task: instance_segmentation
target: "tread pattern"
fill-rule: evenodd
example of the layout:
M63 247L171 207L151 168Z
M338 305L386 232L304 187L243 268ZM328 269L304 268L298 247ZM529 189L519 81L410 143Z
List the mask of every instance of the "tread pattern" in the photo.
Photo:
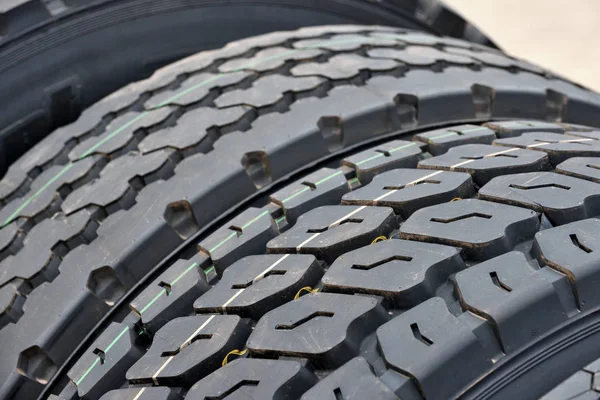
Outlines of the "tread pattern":
M543 212L554 226L596 216L600 213L600 185L552 172L534 172L498 177L494 178L479 190L479 198L533 209L539 212Z
M20 99L4 98L9 104L5 109L0 135L4 144L1 150L0 169L4 174L9 164L52 130L75 119L81 110L122 85L150 74L154 69L190 53L244 37L274 29L287 29L312 23L337 23L378 24L407 27L469 40L473 46L485 45L495 47L494 43L471 24L436 0L386 1L379 3L367 3L362 0L337 0L329 4L307 4L300 1L286 1L270 4L233 4L235 19L225 18L215 7L216 1L189 0L185 2L165 3L161 0L139 0L90 2L86 0L9 0L0 5L0 69L11 75L3 89L5 93L20 93ZM90 74L96 60L91 61L84 51L70 51L66 59L51 56L65 51L70 46L82 49L115 39L116 36L124 43L136 43L136 51L129 52L126 44L117 50L116 62L101 68L97 74ZM185 34L185 27L191 28L197 16L209 23L218 21L210 30L212 36L203 35L203 40L190 42ZM159 25L173 35L164 46L149 56L152 46L159 36L152 37L152 29ZM41 65L54 69L53 73L32 85L23 71L34 71ZM269 44L286 44L280 32L270 34ZM252 28L238 22L254 12ZM328 28L330 31L351 32L344 26ZM110 58L111 52L100 52L99 59ZM275 24L260 23L275 18ZM226 25L224 34L218 30ZM84 64L83 68L71 67Z
M363 357L355 357L337 370L321 381L302 396L301 400L336 400L340 398L351 400L357 400L369 397L385 400L393 400L399 398L393 392L378 379L374 376L368 363Z
M184 305L194 300L207 291L210 287L207 282L206 275L202 266L206 267L206 257L200 263L180 260L161 275L130 303L131 310L140 317L140 323L144 330L155 333L167 322L179 315L179 309Z
M583 310L597 306L600 302L600 296L595 288L600 276L594 265L600 255L597 251L600 246L597 235L600 228L600 220L594 218L575 222L550 230L537 233L533 245L532 251L540 263L564 274L568 277L579 308Z
M595 360L559 384L551 391L540 398L543 400L557 400L561 399L576 400L595 400L600 398L600 360Z
M301 297L270 312L260 319L247 343L250 353L267 356L293 356L307 358L317 366L326 367L339 366L358 354L357 344L377 326L388 319L387 314L374 298L340 295L325 293L317 293Z
M229 351L239 348L245 341L251 329L236 315L213 316L194 316L178 318L169 322L157 332L151 346L143 357L128 369L126 376L133 383L153 383L157 385L178 386L184 385L189 386L216 368Z
M353 293L363 293L379 295L399 307L409 307L420 303L430 297L435 295L435 289L453 273L466 268L457 248L441 245L400 240L387 240L368 247L352 251L337 259L328 270L322 281L324 290L332 292ZM397 274L398 269L403 270L403 274Z
M191 260L181 260L171 266L130 304L134 312L126 320L152 342L149 349L127 373L128 382L182 387L186 397L259 393L269 398L291 386L282 384L292 376L269 369L270 385L268 390L261 377L243 379L232 365L260 362L294 362L303 378L297 378L292 396L310 398L360 398L375 392L385 398L447 398L478 377L497 360L513 353L585 309L600 303L593 288L600 273L594 258L596 221L574 213L574 222L557 224L572 214L572 207L554 208L541 204L501 198L488 199L486 194L500 179L529 183L551 179L590 191L584 180L553 172L528 172L504 175L511 168L497 169L496 176L480 189L472 183L477 171L466 172L420 169L417 161L430 159L426 143L422 153L410 156L412 169L394 159L392 168L383 167L389 158L381 149L399 145L397 141L342 159L338 169L322 168L269 196L271 203L261 208L250 207L199 243L198 252ZM220 340L241 340L222 347L213 345L214 358L199 355L187 364L177 365L177 371L201 371L202 380L185 378L185 373L171 377L159 375L172 364L165 359L192 346L190 333L181 328L165 329L181 319L200 318L205 322L228 316L237 318L239 333L224 333ZM357 178L362 159L378 162L369 184ZM166 326L138 316L143 303L151 306ZM197 347L212 341L211 331L196 322ZM183 284L164 285L187 269L201 276ZM394 197L406 190L425 190L414 194L414 206ZM479 154L472 144L459 144L454 148L468 154ZM223 359L224 368L215 364L218 358ZM299 218L293 209L305 211ZM193 309L197 316L185 316ZM455 379L443 379L450 373Z
M425 241L461 247L470 258L477 260L485 260L506 252L523 240L532 239L539 228L540 223L537 213L519 208L473 199L468 199L460 201L445 203L425 208L414 213L400 228L400 237L404 239Z
M568 132L564 135L554 133L542 132L530 132L516 138L499 139L494 142L499 145L506 145L540 151L548 154L549 161L555 166L560 163L571 157L578 156L584 157L591 156L597 157L600 153L600 132L594 131L588 132Z
M556 166L556 172L598 183L600 183L600 165L597 158L591 157L573 157Z
M455 278L460 298L464 308L489 320L497 333L505 353L511 352L518 348L527 344L531 339L542 335L549 329L562 323L567 317L567 312L562 306L552 283L541 273L532 269L522 252L510 252L480 264L475 268L465 270L458 273Z
M371 184L347 194L342 198L342 204L378 206L392 207L395 213L406 219L417 210L426 206L437 204L460 198L468 198L474 194L473 183L470 174L446 171L432 175L429 171L412 169L397 169L377 176Z
M546 170L551 168L545 155L528 150L523 150L513 147L501 151L497 146L472 144L453 148L443 155L424 160L419 163L419 168L467 172L472 175L474 182L481 187L498 175L508 173L521 173L533 171Z
M324 206L309 212L300 217L294 227L280 236L270 241L267 245L268 251L274 253L288 253L293 252L314 254L319 258L331 262L349 248L357 247L370 243L373 237L390 234L397 225L391 209L382 207L332 206Z
M240 359L232 362L224 367L228 372L224 375L214 373L194 385L187 394L186 399L224 398L236 395L253 398L284 398L303 391L314 383L316 379L312 373L296 361L268 360Z
M456 393L461 383L473 379L478 373L491 365L491 361L485 356L489 354L470 329L462 323L447 310L445 302L440 298L434 297L385 324L377 329L377 338L386 363L392 369L414 378L419 384L419 391L427 398L444 398L449 393ZM446 361L442 366L438 366L439 357L443 354ZM444 379L451 374L455 379Z
M255 279L263 271L281 258L276 255L258 255L245 257L227 269L218 283L206 296L198 297L194 304L194 310L198 313L215 313L234 314L257 320L275 305L282 305L291 300L301 288L317 284L322 274L322 269L313 256L309 255L292 255L278 263L276 267L262 275L262 279Z
M49 222L88 213L90 223L97 226L95 237L70 248L54 265L60 274L37 282L32 291L20 291L18 277L8 279L2 296L7 324L0 332L0 342L12 344L0 348L3 391L25 396L37 394L80 339L137 281L182 241L231 206L274 181L332 151L391 131L450 120L473 119L484 107L495 116L510 116L521 100L502 96L520 83L531 90L527 117L546 117L546 88L570 94L566 118L597 101L594 95L559 80L517 69L507 70L486 65L408 66L392 60L385 69L362 67L364 59L375 65L364 50L380 48L404 49L414 45L435 47L440 53L469 44L425 35L361 27L346 27L347 33L316 29L246 41L182 61L92 107L87 115L94 121L77 122L48 137L32 154L16 163L0 186L13 201L25 201L27 208L47 192L30 193L37 178L53 167L70 168L56 179L56 183L85 161L103 166L78 189L53 203L58 211ZM402 311L385 308L415 304L430 296L450 295L452 284L445 279L463 264L415 260L411 267L420 268L425 277L415 279L415 294L390 294L390 301L368 294L382 289L348 284L348 293L304 293L324 290L320 276L338 256L369 244L380 236L439 243L440 248L458 247L466 265L489 259L516 248L525 251L542 225L538 212L520 207L474 199L447 203L449 193L412 193L429 199L432 207L396 216L392 195L407 189L393 189L368 200L374 204L340 204L341 196L361 186L379 185L376 175L389 170L390 177L402 168L426 173L394 187L427 188L429 179L460 177L449 192L467 197L490 179L507 173L534 172L551 169L546 152L470 143L433 157L425 141L400 140L379 146L343 160L340 168L305 178L273 195L273 204L250 207L197 244L200 252L179 265L132 302L132 313L121 323L136 331L140 342L153 340L175 318L190 318L195 306L200 317L213 318L225 313L240 313L242 330L254 328L249 353L253 359L263 354L310 358L313 368L334 368L362 354L363 342L376 347L374 329ZM326 325L333 317L322 315L288 330L265 325L265 330L283 342L265 341L254 334L266 317L275 318L280 326L290 326L299 321L284 322L288 312L305 319L306 309L328 313L351 312L341 305L330 311L339 296L372 307L361 314L339 320L352 327L342 342L343 356L333 340L298 348L286 347L296 329L310 330L313 322ZM226 129L211 125L202 116L195 139L167 149L158 146L148 153L139 147L144 140L176 130L183 118L195 112L226 113L236 108L247 112L224 117ZM272 82L278 74L293 79L327 81L325 92L309 90L309 96L272 96L273 106L293 100L286 108L266 106L263 98L248 95L259 82ZM258 72L250 61L259 50L284 43L289 52L300 45L322 49L317 59L300 58ZM231 290L215 282L226 282L225 273L247 256L278 257L269 266L249 267L246 282L232 282L232 286L252 284L237 291L239 302L217 304L217 294ZM20 215L5 224L8 231L4 254L8 259L40 247L25 241L42 222ZM438 228L424 231L420 218L459 218L451 224L486 231L486 242L467 234L458 241ZM230 59L245 60L234 83L187 81L203 74L217 80L216 69ZM382 369L375 371L398 397L418 391L411 380ZM479 335L484 335L494 356L500 348L488 323L463 317ZM345 77L333 80L324 75L294 76L294 67L315 70L325 63ZM222 109L215 105L219 97L235 91L251 100ZM84 193L108 186L109 176L121 191L86 201ZM287 257L316 257L308 269L284 269ZM493 218L464 218L469 204ZM185 368L198 368L208 374L214 370L200 357ZM118 176L108 166L135 163L131 171ZM79 366L85 370L99 358L91 349ZM281 289L271 294L254 290L263 281ZM135 117L120 130L108 128L126 115ZM454 152L471 158L454 162L438 160ZM488 105L483 87L493 87L498 98ZM349 56L363 60L349 69L339 63ZM454 164L472 160L481 167L458 170ZM184 270L191 272L189 285L176 280ZM157 315L145 317L142 311L151 301ZM569 287L561 284L560 300L568 303ZM516 163L512 157L486 157L508 151L519 155ZM122 363L114 374L106 363L107 376L124 376ZM193 382L180 377L172 378L188 390ZM137 374L133 381L153 382L149 374ZM111 378L102 378L101 387L116 389ZM73 385L83 376L81 371L71 370ZM355 319L373 321L372 325L356 327ZM214 292L196 304L190 297ZM573 127L554 123L553 128L565 132ZM382 360L366 358L369 363L385 368ZM81 204L68 209L75 213L66 216L65 204ZM390 204L375 204L389 193ZM499 219L500 212L512 215L509 221ZM195 84L201 91L206 95L194 97ZM270 300L283 292L282 303ZM186 135L193 130L180 129L176 135ZM93 146L86 150L78 144L87 142ZM372 277L383 268L370 269ZM286 316L277 311L287 307Z

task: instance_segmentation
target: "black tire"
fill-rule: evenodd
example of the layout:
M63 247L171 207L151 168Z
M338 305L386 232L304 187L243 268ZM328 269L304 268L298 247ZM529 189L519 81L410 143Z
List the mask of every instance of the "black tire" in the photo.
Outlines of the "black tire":
M457 37L488 45L494 44L470 24L436 0L388 0L381 2L354 0L307 1L303 0L235 0L225 2L218 0L19 0L5 2L0 8L0 101L3 107L0 117L0 174L26 150L54 129L74 120L83 109L126 84L146 77L159 67L201 50L220 48L228 42L273 31L295 29L305 26L332 24L378 24L415 29Z
M552 144L544 151L512 149L553 140L567 129L578 142L596 140L597 133L573 124L600 125L600 96L552 76L527 63L463 41L381 27L337 26L309 28L239 41L217 51L201 53L164 68L145 81L129 85L86 110L76 122L54 132L13 164L0 184L2 199L0 241L1 264L0 397L31 398L42 392L95 398L124 384L127 370L143 355L152 340L187 333L186 320L163 335L154 335L167 321L193 313L192 303L200 314L223 309L196 301L233 262L246 263L246 274L261 266L258 259L240 259L251 254L264 254L268 240L269 258L301 249L318 257L298 256L297 271L285 278L298 278L274 297L249 309L227 310L228 317L206 317L224 326L208 349L219 349L183 378L160 378L160 384L188 388L201 377L213 371L230 349L243 348L253 326L255 334L270 318L297 304L347 304L337 328L351 326L340 345L317 354L266 349L266 343L251 341L251 358L298 357L304 361L281 365L263 360L245 370L284 371L295 396L359 353L367 359L351 363L350 373L373 370L378 376L366 375L365 389L432 398L454 394L491 368L489 358L522 346L522 337L517 335L505 343L503 325L496 340L493 325L469 315L478 305L459 302L452 281L462 290L460 274L485 270L483 266L453 274L470 264L494 265L496 257L513 257L521 275L528 261L514 249L544 258L545 249L528 253L537 230L597 215L596 187L592 164L596 161L569 157L596 157L596 145ZM449 255L403 300L378 290L327 285L329 293L302 297L296 304L289 298L322 287L319 278L337 256L370 243L378 236L399 232L407 240L442 243L433 253ZM434 193L409 205L383 204L347 220L343 230L351 232L340 244L331 238L330 248L307 250L292 233L305 225L322 224L352 205L309 211L317 206L338 204L343 194L360 185L365 186L379 173L391 169L422 167L405 174L426 174L497 153L515 153L493 159L493 165L444 174L443 194ZM415 371L378 358L377 346L392 357L388 344L376 341L375 329L393 315L392 324L422 312L427 321L440 321L440 328L454 333L448 348L476 348L472 361L447 353L449 362ZM437 238L419 222L448 199L474 197L476 189L491 187L484 200L463 200L449 205L472 209L475 220L489 221L486 213L506 214L506 221L494 221L489 232L507 232L487 245L469 245L462 236L475 233L469 226L456 229L456 240ZM538 178L550 187L576 187L559 210L503 195L501 175L537 173L561 164L556 170L579 178L548 174ZM551 306L563 305L569 318L577 307L569 283L550 266L523 278L529 286L551 278L560 301L547 301ZM450 131L423 133L435 127L516 117L554 121L501 123L459 128L460 136ZM538 338L563 319L532 319ZM151 321L139 321L147 302L167 309ZM398 350L419 336L427 349L430 332L425 324L408 340L398 340ZM298 184L284 185L322 166L337 168L343 158L340 170L320 170L299 181L308 199L297 194ZM471 366L451 380L444 375L457 359ZM133 383L148 384L148 378L138 371L126 376ZM377 151L354 154L373 140L381 140ZM578 296L592 308L594 301L584 289ZM346 198L345 202L368 205L369 198ZM324 322L336 312L316 309ZM317 234L328 226L309 226L303 229ZM511 324L523 323L518 306ZM171 286L175 280L188 288L182 293ZM592 246L588 234L581 234L582 246ZM353 322L357 311L364 310L361 324ZM198 271L182 280L182 272ZM339 372L340 384L349 375ZM406 140L386 144L392 137ZM335 292L366 294L356 297ZM283 323L280 331L294 331ZM123 353L108 350L118 345Z
M564 381L559 384L544 396L541 400L561 400L565 399L574 400L596 399L600 398L600 359L596 360L575 373Z

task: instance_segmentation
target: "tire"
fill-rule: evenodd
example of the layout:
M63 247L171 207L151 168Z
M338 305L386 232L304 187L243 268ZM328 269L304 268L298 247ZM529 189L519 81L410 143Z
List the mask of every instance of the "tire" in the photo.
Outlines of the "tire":
M544 400L577 399L594 399L600 397L600 384L599 386L597 375L600 370L600 359L591 363L575 373L567 379L558 385L543 397Z
M54 129L74 120L83 109L128 83L147 77L157 68L198 51L221 47L228 42L273 31L296 29L303 26L330 24L379 24L416 29L453 36L488 45L494 44L470 24L436 0L387 0L382 3L362 0L304 1L297 0L253 1L237 0L225 2L214 0L167 1L163 0L19 0L6 2L0 6L0 71L3 77L0 88L3 111L0 117L0 174L26 150Z
M183 377L158 379L159 385L188 388L215 370L231 350L249 348L250 359L230 363L261 363L240 369L262 371L273 378L271 386L255 386L256 377L245 378L262 399L280 388L279 371L288 377L281 391L295 398L328 374L341 382L357 372L366 379L364 390L404 396L448 397L492 369L490 361L527 343L519 334L504 343L504 325L497 331L488 319L475 317L479 291L462 301L453 285L476 280L468 275L496 267L498 258L508 257L515 266L506 285L513 285L513 275L548 297L549 318L532 318L536 339L577 312L594 306L595 299L556 272L565 270L546 256L547 242L535 252L536 237L556 230L558 242L569 225L598 214L594 169L597 133L577 124L600 126L600 97L522 61L464 41L383 27L336 26L308 28L243 40L216 51L200 53L161 69L150 78L125 87L87 109L77 121L54 132L13 164L0 184L4 207L0 211L1 286L0 375L2 398L33 398L44 391L68 398L97 398L125 383L148 384L154 380L129 369L160 346L189 332L191 318L224 330L196 337L214 351ZM439 254L414 264L424 266L443 253L448 256L403 298L377 289L345 286L326 281L332 263L345 264L344 258L364 258L395 241ZM272 269L272 278L294 279L254 307L227 309L211 301L224 281L260 268L260 259L276 260L299 251L298 262ZM298 315L313 308L318 321L340 321L319 332L324 351L275 350L256 338L273 321ZM369 198L349 198L355 193L368 193L383 171L406 174L433 184L444 176L442 191L401 206L391 202L374 206ZM419 371L397 363L396 354L419 338L421 346L437 340L438 328L452 333L448 348L467 350L445 354L449 362L419 364ZM503 184L527 185L517 179L535 174L549 188L576 187L573 200L546 209L544 200L507 197ZM448 220L452 239L425 230L423 220L440 207L468 208L472 218L447 217L444 208L435 218ZM344 239L330 238L324 248L307 248L306 234L320 236L331 218L340 219ZM425 319L389 347L389 330L419 314ZM510 305L508 335L532 310ZM461 134L443 129L454 124L481 123L510 118L549 120L545 122L500 122L456 128ZM484 246L464 237L484 233L507 232ZM591 246L590 219L578 239L583 247ZM488 221L492 212L494 223L477 231L460 223ZM448 379L457 362L468 362L469 370ZM414 356L432 360L439 356L416 346ZM279 322L281 332L293 332L298 321ZM363 248L381 235L402 237ZM169 396L168 389L147 389L146 396ZM539 145L561 139L568 130L571 142ZM505 280L501 264L493 283ZM333 346L330 330L344 339ZM278 355L301 361L276 362ZM146 321L146 310L161 312ZM115 398L135 398L131 390ZM337 369L361 355L348 369ZM176 355L177 349L162 349L161 353ZM347 210L361 210L344 219ZM527 304L540 305L534 295ZM345 271L337 279L352 278ZM404 255L397 262L412 262Z

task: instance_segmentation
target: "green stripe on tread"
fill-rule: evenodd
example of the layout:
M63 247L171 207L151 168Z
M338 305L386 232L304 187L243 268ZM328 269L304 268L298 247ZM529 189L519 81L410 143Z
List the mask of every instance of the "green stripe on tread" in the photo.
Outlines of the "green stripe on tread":
M139 313L142 314L164 294L162 293L166 293L166 290L164 289L156 295L146 306L141 309Z
M481 127L475 127L477 128L472 128L459 131L451 131L447 133L429 138L428 141L431 141L436 139L454 135L458 135L461 133L466 133L483 130L487 130L489 128Z
M198 265L197 263L193 263L174 280L171 284L172 285L176 284L182 277L195 267L199 266Z
M441 138L451 136L458 136L460 135L456 132L451 132L444 134L435 136L428 139L428 141L430 141Z
M307 49L316 48L324 44L334 44L361 41L366 38L344 39L337 41L327 40L300 48L283 52L269 57L242 65L229 73L221 73L202 82L175 95L159 104L156 108L161 107L178 98L204 85L217 80L224 76L234 72L238 72L242 69L274 59L284 57L295 52ZM64 174L74 164L70 163L31 197L24 202L3 224L2 228L12 221L13 218L54 181ZM145 116L149 113L146 111L116 130L110 134L103 140L97 143L81 155L78 160L85 158L101 145L125 129L132 124ZM100 360L97 358L94 362L76 383L78 386ZM126 328L121 333L107 348L106 351L123 335L128 328ZM220 243L210 251L214 250L232 237L232 235ZM214 265L204 272L208 274L215 269ZM246 227L264 214L263 213L243 227ZM378 38L372 38L374 41ZM391 40L398 40L396 38Z
M29 198L8 217L4 222L2 226L3 227L10 223L21 211L25 208L49 186L60 177L65 174L68 170L72 168L74 164L70 163L63 167L60 171Z
M309 190L309 186L303 188L299 191L282 200L282 204L288 201ZM315 183L315 187L338 175L342 174L342 171L338 171L320 180Z
M225 243L232 238L236 236L236 232L231 233L231 234L208 251L212 252L221 246ZM268 213L267 209L260 214L256 217L242 226L241 228L244 229L248 227L250 225L255 222L263 216Z
M329 176L322 179L316 182L315 185L317 185L321 184L326 181L338 175L342 174L342 171L340 170L333 174L329 175Z
M464 130L461 130L461 132L465 133L470 132L482 130L487 130L490 128L482 127L475 127L477 128L472 128Z
M252 220L248 222L244 225L243 224L242 229L244 229L265 215L268 214L268 211L266 210L264 211L256 217L252 219Z
M81 377L76 383L76 385L79 385L85 378L98 363L99 362L99 358L97 358L92 364L84 373Z
M309 189L308 185L297 192L282 200L282 203L284 203L296 197L309 190Z
M99 362L99 358L97 358L92 364L78 380L77 379L76 385L79 385L91 371L98 363ZM129 327L125 327L115 339L108 345L104 351L106 353L110 350L119 339L124 335L127 330L129 330Z
M211 252L212 252L218 248L226 242L236 235L236 233L234 232L220 242L208 251Z
M138 313L142 314L153 304L163 295L163 293L167 294L166 290L162 290ZM191 265L171 282L170 285L173 286L186 274L191 270L199 264L195 263L194 263Z
M356 165L360 165L377 158L384 156L384 153L379 153L366 159L356 163ZM390 153L406 148L412 146L416 144L415 142L411 142L411 143L403 145L388 151Z
M368 39L377 40L378 38L364 38L342 39L337 41L325 40L321 42L295 49L288 50L265 58L247 63L229 72L219 74L205 80L185 90L178 93L162 102L152 109L161 108L170 102L192 91L232 73L238 72L243 69L268 61L286 56L302 50L317 48L325 44L337 44L341 43L362 41ZM77 160L80 160L88 156L99 147L107 141L124 130L129 126L147 115L150 111L145 111L140 114L111 133L83 153ZM61 171L47 183L35 194L24 202L3 224L0 228L4 227L11 222L18 214L23 209L48 186L66 171Z
M139 120L146 116L149 112L146 111L141 113L137 116L112 132L104 138L100 140L95 144L83 153L78 159L79 160L83 159L89 155L98 148L112 138Z
M213 271L214 269L215 271L215 267L214 265L212 266L203 272L205 272L205 275L207 275Z

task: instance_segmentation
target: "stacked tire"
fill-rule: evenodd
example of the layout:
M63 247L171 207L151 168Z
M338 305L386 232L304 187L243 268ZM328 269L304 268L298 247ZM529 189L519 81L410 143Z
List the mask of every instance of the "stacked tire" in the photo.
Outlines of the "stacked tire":
M0 371L3 398L29 398L52 394L64 399L249 398L357 399L372 398L441 399L467 395L485 399L517 393L526 398L538 397L598 356L598 347L571 339L569 348L546 357L547 363L509 373L536 349L592 315L600 300L593 287L599 276L595 264L600 208L600 134L592 127L600 125L600 96L535 66L479 44L394 28L340 25L273 33L232 43L219 50L200 53L160 69L148 79L128 85L86 109L75 122L58 129L13 163L0 183L1 196ZM545 375L524 388L521 380ZM508 377L494 387L497 376Z

